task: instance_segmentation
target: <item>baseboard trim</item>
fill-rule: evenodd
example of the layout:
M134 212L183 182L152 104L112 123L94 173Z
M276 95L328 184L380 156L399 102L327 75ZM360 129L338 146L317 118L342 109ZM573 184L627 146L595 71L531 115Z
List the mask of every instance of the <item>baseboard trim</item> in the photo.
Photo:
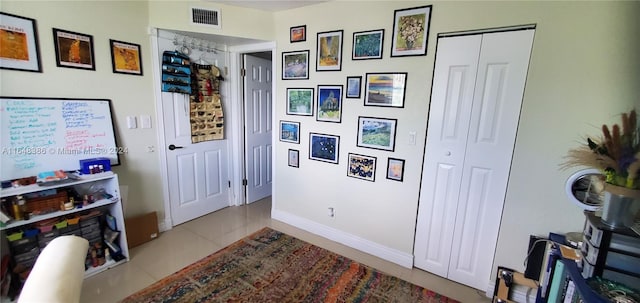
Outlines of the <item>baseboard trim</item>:
M536 290L522 285L514 285L511 289L511 296L509 299L512 301L520 303L532 303L536 301ZM485 293L488 298L493 298L493 294L495 289L495 281L491 281L488 286L488 288Z
M372 255L407 268L413 268L413 255L397 250L337 229L283 211L272 209L271 213L272 219L274 219L331 240Z

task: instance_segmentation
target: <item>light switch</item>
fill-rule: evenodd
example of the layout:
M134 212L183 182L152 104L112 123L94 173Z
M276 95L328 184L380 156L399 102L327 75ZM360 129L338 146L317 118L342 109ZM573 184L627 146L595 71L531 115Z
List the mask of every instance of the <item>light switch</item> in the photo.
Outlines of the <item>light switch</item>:
M146 129L152 128L151 127L151 119L149 115L140 115L141 128Z
M127 116L127 125L129 129L133 129L137 128L137 124L136 117L134 116Z
M409 131L409 145L415 145L416 143L416 135L417 135L415 131L411 131L410 133Z

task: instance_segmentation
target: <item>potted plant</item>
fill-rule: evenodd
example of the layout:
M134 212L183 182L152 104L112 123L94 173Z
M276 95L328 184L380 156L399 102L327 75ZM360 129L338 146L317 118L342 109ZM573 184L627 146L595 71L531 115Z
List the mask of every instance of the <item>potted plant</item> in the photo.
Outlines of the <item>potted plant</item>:
M569 150L563 167L584 166L595 168L601 171L605 177L606 182L603 207L602 221L611 227L616 228L632 225L640 206L640 127L635 109L621 115L622 126L615 124L610 128L606 124L602 126L602 136L598 138L587 137L585 144L573 149Z

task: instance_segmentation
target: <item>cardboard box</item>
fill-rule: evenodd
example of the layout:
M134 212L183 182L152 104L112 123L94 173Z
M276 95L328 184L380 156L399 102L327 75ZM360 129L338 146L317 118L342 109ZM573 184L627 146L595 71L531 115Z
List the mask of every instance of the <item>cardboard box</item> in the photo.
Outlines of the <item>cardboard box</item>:
M158 225L156 212L152 212L146 214L125 219L125 225L127 237L128 247L131 248L138 246L142 244L150 241L158 237L159 233L158 229Z

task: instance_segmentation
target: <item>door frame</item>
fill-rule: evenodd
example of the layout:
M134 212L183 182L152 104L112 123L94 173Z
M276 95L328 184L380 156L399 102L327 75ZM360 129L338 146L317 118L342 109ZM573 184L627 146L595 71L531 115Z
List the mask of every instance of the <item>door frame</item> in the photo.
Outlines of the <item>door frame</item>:
M248 45L229 47L227 57L229 68L223 68L223 73L229 84L230 99L228 112L227 134L229 142L228 147L228 153L231 161L228 165L228 176L231 184L229 192L231 205L243 205L245 201L242 183L244 162L243 157L237 157L244 147L243 138L243 115L242 106L243 102L242 79L240 75L240 69L242 65L242 53L246 53L262 51L272 51L272 79L275 79L275 61L273 55L276 51L275 42L268 42ZM157 151L160 163L161 190L163 199L164 218L160 218L158 225L161 232L173 229L168 181L168 173L166 144L163 131L165 127L161 89L161 72L160 51L158 47L158 28L150 26L149 31L152 61L151 68L153 79L153 97L155 101L155 112L157 124L156 133L158 145L152 148ZM274 80L272 90L275 92L275 82ZM275 101L272 106L275 107Z
M230 172L232 187L232 204L237 206L246 204L246 197L245 188L242 184L242 180L245 179L245 159L244 128L245 124L244 119L244 104L245 102L243 76L239 73L243 65L243 55L256 52L271 51L272 87L272 96L275 96L276 88L276 60L273 59L276 52L276 43L272 41L270 42L258 43L229 47L230 57L230 73L229 77L231 85L231 99L235 101L231 105L231 124L233 124L230 136L234 139L231 143L231 151L230 155L232 166ZM272 97L272 129L276 131L276 124L273 118L275 114L275 98ZM273 190L275 181L273 177L275 168L272 163L272 188ZM275 136L272 135L272 146L275 146ZM274 164L275 151L273 151L271 160Z

